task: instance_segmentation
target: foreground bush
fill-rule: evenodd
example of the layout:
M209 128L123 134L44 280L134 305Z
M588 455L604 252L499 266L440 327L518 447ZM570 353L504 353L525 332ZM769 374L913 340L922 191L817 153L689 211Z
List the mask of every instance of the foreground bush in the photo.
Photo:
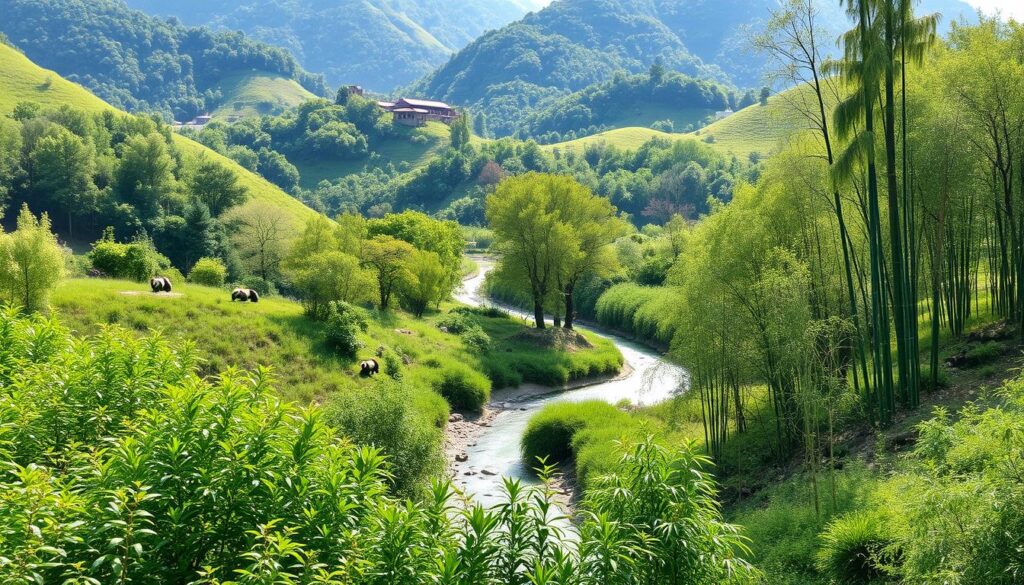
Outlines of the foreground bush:
M715 484L702 469L707 463L690 448L670 452L644 441L625 454L620 474L602 478L583 503L578 528L559 518L549 490L505 482L503 503L488 510L475 505L458 506L449 482L437 483L422 501L389 497L389 466L379 452L338 439L317 408L302 410L276 400L267 372L229 372L209 382L195 377L190 346L174 348L156 337L140 340L114 329L88 340L75 339L57 323L41 318L26 319L9 310L0 315L0 564L1 583L399 584L468 583L487 585L541 583L575 585L673 583L695 585L749 582L753 572L740 557L744 544L733 527L722 522L715 500ZM394 420L368 420L364 423L389 426Z
M1014 585L1024 582L1024 470L1024 379L1016 379L989 397L997 406L967 405L954 420L944 409L937 409L935 418L918 425L919 436L913 456L899 466L897 472L873 491L869 506L841 518L825 530L818 564L830 574L847 582L863 582L863 578L885 572L901 583L954 583L962 585Z
M854 585L866 585L885 576L886 551L892 547L892 539L886 535L878 514L863 511L845 516L832 522L822 534L822 545L818 553L818 568L835 583Z
M355 307L343 301L332 304L324 326L325 336L327 343L343 355L354 358L363 345L358 338L359 333L367 330L368 324L364 315Z

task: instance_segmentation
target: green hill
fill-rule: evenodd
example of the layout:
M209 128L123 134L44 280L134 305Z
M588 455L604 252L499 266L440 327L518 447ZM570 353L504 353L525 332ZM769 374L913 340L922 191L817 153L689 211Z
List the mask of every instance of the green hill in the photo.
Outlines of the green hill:
M558 150L565 152L572 151L580 153L584 151L587 146L603 144L626 150L633 150L653 139L660 139L677 140L685 138L689 135L672 134L644 127L624 127L565 142L546 145L541 148L549 151Z
M420 128L398 128L399 136L370 141L372 155L369 159L351 160L326 160L322 158L308 158L294 157L291 161L300 172L302 187L313 188L323 180L333 181L351 174L374 168L383 168L393 164L399 171L412 171L423 167L449 143L449 127L439 122L430 122Z
M213 91L221 94L220 106L211 113L216 117L234 117L239 118L279 113L288 108L296 106L304 101L317 98L317 96L303 87L295 80L271 73L254 72L234 74L223 79L213 87Z
M728 87L709 80L693 78L655 67L647 73L632 75L616 75L612 80L594 85L556 100L544 107L539 107L525 118L517 132L544 142L575 139L607 129L636 126L650 127L666 131L688 131L702 126L713 112L737 103L736 94ZM747 104L754 101L753 92L748 92L743 99Z
M603 144L624 149L635 149L651 139L684 140L701 140L722 154L746 157L755 152L765 156L778 149L783 142L810 128L800 112L804 108L812 105L813 94L808 86L787 90L781 94L770 97L766 106L754 104L692 133L674 134L637 126L619 128L570 141L546 145L543 149L582 152L588 145ZM685 112L680 112L679 116L686 116Z
M67 105L89 112L118 111L82 87L64 79L54 72L41 68L15 49L7 45L0 44L0 116L10 113L19 102L27 101L53 107ZM196 156L201 155L214 159L235 171L240 182L249 191L249 203L265 203L277 207L292 220L293 225L298 225L317 213L257 175L244 169L232 161L189 139L175 135L175 143L187 154Z
M240 33L187 27L174 20L157 18L130 8L121 0L0 0L0 31L36 63L58 72L68 80L81 84L115 107L131 112L157 112L177 120L187 120L221 105L216 86L230 77L260 71L292 79L316 94L325 95L329 92L322 77L305 72L287 50L251 39Z
M770 97L766 106L756 104L739 111L728 117L713 123L693 134L724 154L733 154L743 157L755 152L766 155L777 149L782 142L801 132L809 129L809 124L800 112L803 104L811 105L813 94L809 87L790 89L781 94Z

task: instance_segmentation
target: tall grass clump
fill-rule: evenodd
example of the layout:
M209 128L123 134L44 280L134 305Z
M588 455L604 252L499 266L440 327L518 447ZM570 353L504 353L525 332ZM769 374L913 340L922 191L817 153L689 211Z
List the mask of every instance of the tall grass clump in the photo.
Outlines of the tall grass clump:
M82 340L49 319L0 312L0 568L0 583L140 583L365 585L439 583L507 584L678 583L705 585L753 583L757 575L744 560L744 540L720 516L707 463L690 448L669 451L644 440L626 448L617 474L601 478L580 507L582 521L574 526L558 516L551 489L506 481L497 506L458 505L450 481L438 482L414 500L390 494L396 465L420 465L340 437L331 426L348 424L316 408L300 409L280 401L272 390L272 375L263 369L248 373L231 370L207 380L196 377L189 345L172 345L155 336L139 339L115 328ZM386 402L386 408L365 413L365 424L393 427L402 415L400 387L393 385L364 400ZM387 444L386 433L368 441Z
M434 382L434 390L447 401L453 410L459 410L480 411L490 398L491 382L488 377L466 365L455 361L446 360L438 373Z
M563 402L550 404L531 417L521 439L520 446L525 460L532 463L543 461L551 463L564 463L573 459L579 480L585 484L588 478L596 474L609 472L617 467L618 459L615 447L616 441L632 439L639 435L639 424L619 408L602 401L595 400L576 403Z
M893 543L891 537L887 536L878 513L870 511L860 511L839 518L832 522L822 534L822 545L818 552L818 566L822 573L834 583L845 585L866 585L884 577L886 573L886 563L885 558Z
M678 303L678 297L673 288L643 286L633 283L621 283L613 286L603 293L596 303L596 318L600 324L626 333L641 339L653 341L665 346L670 344L678 326L675 317L674 305Z

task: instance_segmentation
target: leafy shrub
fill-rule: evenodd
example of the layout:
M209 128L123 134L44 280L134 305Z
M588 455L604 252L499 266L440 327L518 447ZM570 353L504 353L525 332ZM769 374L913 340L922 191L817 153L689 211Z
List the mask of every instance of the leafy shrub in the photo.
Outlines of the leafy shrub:
M332 308L324 326L326 340L328 344L343 355L354 358L363 345L358 338L358 333L367 331L368 323L360 310L345 302L337 302L332 304Z
M485 331L480 326L474 326L464 331L461 337L468 347L479 353L485 352L490 348L491 340Z
M937 408L935 418L918 425L919 436L914 454L914 465L888 480L878 498L890 521L884 528L893 538L900 553L896 571L904 583L940 583L955 575L957 582L1002 585L1019 584L1024 576L1024 486L1020 479L1020 464L1024 446L1024 379L1019 378L1008 383L990 398L1000 402L999 408L982 408L971 403L962 409L955 420L944 410Z
M435 390L448 401L452 409L477 411L481 410L490 398L491 382L486 376L461 363L453 362L444 365L439 377L435 383Z
M453 311L440 318L437 322L438 328L443 329L452 334L461 334L468 328L476 325L475 321L465 313L461 312Z
M125 279L143 282L165 269L170 267L170 260L158 253L149 240L142 239L129 243L119 243L113 240L113 232L108 230L102 239L94 243L92 249L88 255L93 268L112 278Z
M368 387L358 392L342 393L332 396L325 408L324 419L357 443L376 446L388 457L392 474L391 482L396 493L411 495L421 492L433 475L442 471L444 464L438 448L442 435L423 418L415 416L414 406L408 399L408 392L395 381L379 379Z
M404 362L401 355L389 348L384 350L382 357L384 364L384 372L395 380L402 380L404 376Z
M508 311L502 308L494 306L481 306L477 307L461 306L452 310L452 313L457 313L465 315L475 315L488 318L503 319L510 319L511 315Z
M196 284L213 287L223 287L227 274L227 270L223 263L218 259L206 257L199 259L193 267L189 274L189 281Z
M866 585L885 575L884 560L887 548L892 545L892 540L885 532L883 522L878 513L870 511L860 511L839 518L830 523L821 536L822 545L818 553L818 569L836 583L846 585Z

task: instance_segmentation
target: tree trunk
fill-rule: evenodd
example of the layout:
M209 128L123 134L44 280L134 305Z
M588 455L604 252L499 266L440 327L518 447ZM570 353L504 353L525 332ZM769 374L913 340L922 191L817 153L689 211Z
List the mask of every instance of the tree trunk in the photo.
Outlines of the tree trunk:
M544 329L545 325L543 303L539 299L535 297L534 302L534 312L535 324L537 329Z
M565 295L565 309L564 328L572 331L573 327L575 314L574 297L574 284L570 284L565 287L564 293Z

